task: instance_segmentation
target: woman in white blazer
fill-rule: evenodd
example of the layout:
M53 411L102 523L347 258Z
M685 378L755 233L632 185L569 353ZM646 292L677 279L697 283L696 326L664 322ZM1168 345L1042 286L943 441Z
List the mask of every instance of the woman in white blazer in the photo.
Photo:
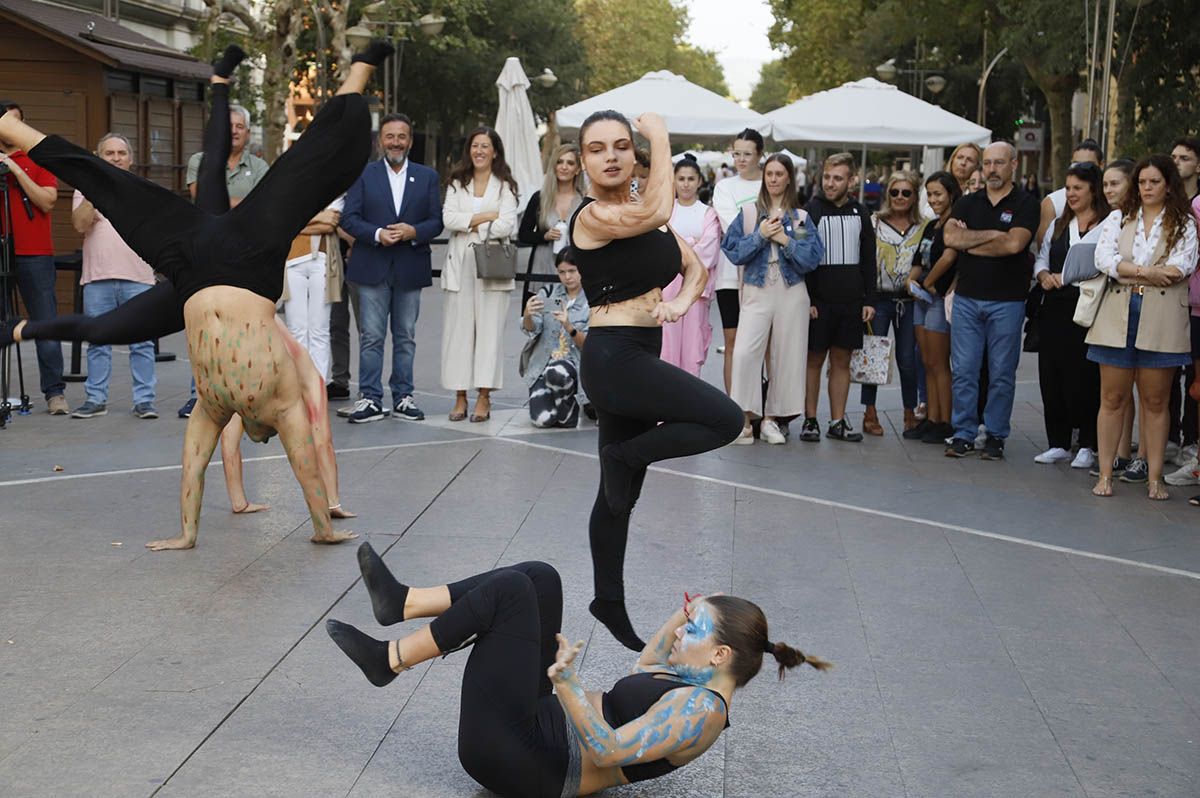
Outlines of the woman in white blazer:
M496 131L483 125L470 133L462 159L451 172L443 209L444 228L450 233L447 255L441 278L444 300L441 376L444 388L457 392L449 420L460 421L467 417L467 391L477 389L478 397L469 419L474 423L490 419L490 392L503 387L503 331L510 297L515 287L515 280L479 279L476 274L475 259L471 246L486 239L499 240L510 238L517 226L517 185L505 160L502 141Z

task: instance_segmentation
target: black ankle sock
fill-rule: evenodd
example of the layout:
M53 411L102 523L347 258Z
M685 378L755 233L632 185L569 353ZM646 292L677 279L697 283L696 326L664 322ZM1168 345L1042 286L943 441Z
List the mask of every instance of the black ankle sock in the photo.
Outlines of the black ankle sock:
M23 319L16 317L0 322L0 347L4 347L14 343L14 332L15 328Z
M329 618L326 623L327 633L349 658L356 663L371 683L378 687L387 686L397 675L391 670L388 654L388 643L370 637L352 626Z
M602 449L600 457L605 497L611 512L616 516L627 514L632 510L633 498L633 487L636 471L620 458L619 444L609 444Z
M623 600L603 600L595 597L589 605L589 612L609 630L617 641L629 649L641 652L645 647L645 642L639 638L632 626Z
M226 79L230 78L236 68L247 55L238 45L234 44L227 47L220 59L213 63L213 70L216 75Z
M403 622L404 618L404 607L409 588L395 579L381 559L368 542L364 542L359 546L357 554L362 576L370 597L375 617L380 624L385 626Z
M384 61L394 53L395 49L391 43L384 39L375 39L362 51L354 55L351 60L352 62L361 62L369 64L376 67L380 66Z

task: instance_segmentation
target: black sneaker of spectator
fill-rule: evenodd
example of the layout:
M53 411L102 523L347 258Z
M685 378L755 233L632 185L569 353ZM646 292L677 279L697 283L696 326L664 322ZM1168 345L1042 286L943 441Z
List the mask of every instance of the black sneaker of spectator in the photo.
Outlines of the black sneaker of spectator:
M1123 458L1118 456L1114 458L1113 467L1113 473L1118 476L1130 466L1131 458ZM1101 474L1098 463L1088 471L1091 477L1100 477Z
M988 434L980 456L984 460L1002 460L1004 457L1004 449L1005 443L1003 439Z
M922 419L912 428L902 432L902 438L910 440L921 440L927 431L935 425L927 419Z
M826 437L837 440L849 442L859 442L863 440L862 433L855 431L844 418L838 421L831 423L826 433Z
M921 437L922 443L929 444L946 445L948 439L952 439L954 432L954 428L950 423L946 422L932 424Z
M812 417L806 417L803 422L799 436L799 440L806 442L819 442L821 438L818 420Z
M974 442L956 437L945 448L945 456L950 457L963 458L975 454L976 448Z
M179 418L184 419L189 418L195 406L197 400L196 397L191 397L177 412Z
M387 415L379 403L369 399L363 398L356 403L354 412L349 415L349 422L354 424L363 423L367 423L384 419Z
M392 416L394 419L419 421L425 419L425 415L416 405L411 395L401 398L394 406Z
M334 400L349 399L351 394L348 387L331 383L327 385L327 399Z
M1148 482L1148 464L1146 460L1139 457L1132 460L1124 471L1120 474L1119 478L1122 482L1139 484Z

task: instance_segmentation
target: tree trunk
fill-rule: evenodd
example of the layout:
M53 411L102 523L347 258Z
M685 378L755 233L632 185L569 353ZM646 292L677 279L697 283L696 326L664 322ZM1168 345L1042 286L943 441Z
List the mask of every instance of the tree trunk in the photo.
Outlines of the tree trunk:
M1108 153L1106 153L1106 162L1122 157L1126 153L1133 152L1136 123L1136 103L1131 80L1127 79L1117 85L1115 117L1116 123L1109 141Z
M1047 103L1050 120L1049 138L1050 142L1050 169L1054 186L1063 185L1074 145L1071 118L1072 99L1079 82L1078 73L1058 74L1042 71L1037 63L1027 59L1022 59L1026 69L1035 83L1042 92Z
M300 31L303 17L299 3L294 0L277 0L274 6L271 23L271 46L267 49L262 88L264 105L263 130L263 146L265 159L272 163L282 149L284 134L287 123L286 103L290 92L292 74L296 64L296 41Z

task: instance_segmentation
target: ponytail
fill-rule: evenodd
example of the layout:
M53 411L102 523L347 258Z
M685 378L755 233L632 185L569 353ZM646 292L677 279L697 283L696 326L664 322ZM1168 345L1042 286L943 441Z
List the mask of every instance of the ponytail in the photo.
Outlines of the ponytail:
M807 664L815 669L823 671L832 668L832 663L816 657L807 656L801 651L786 644L767 641L764 652L773 655L778 665L778 675L780 682L784 679L786 671L792 668Z
M816 657L808 656L799 650L783 643L771 642L768 636L767 621L760 607L745 599L722 595L707 597L703 599L717 611L714 620L714 635L717 641L730 647L734 653L730 667L737 688L748 683L761 669L764 655L771 654L778 665L779 678L783 680L786 670L805 664L822 671L832 668L831 663Z

